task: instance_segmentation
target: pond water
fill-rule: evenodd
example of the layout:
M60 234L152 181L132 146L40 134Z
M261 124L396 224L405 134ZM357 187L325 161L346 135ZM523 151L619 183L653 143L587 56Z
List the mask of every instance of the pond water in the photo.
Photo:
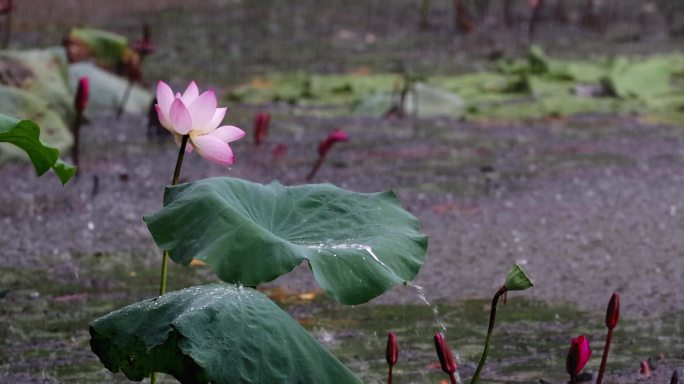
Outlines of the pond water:
M0 330L0 382L45 383L59 382L78 383L114 383L127 381L123 374L110 374L89 350L87 322L109 311L147 296L156 289L158 268L142 265L129 255L88 255L92 261L87 268L73 273L80 275L80 284L56 284L46 275L33 271L0 269L2 291L0 322L7 325ZM381 383L386 379L385 346L388 331L398 335L400 357L395 372L396 383L438 383L447 377L441 373L432 340L434 333L446 329L447 338L459 359L459 372L466 381L473 373L480 356L490 309L489 299L475 299L452 303L437 303L433 307L423 304L342 306L315 291L300 293L270 286L265 292L278 302L322 343L367 383ZM588 371L596 372L605 334L602 313L589 313L568 305L546 303L525 298L525 293L509 293L506 306L500 303L491 354L482 379L495 383L563 382L565 358L570 339L580 334L588 335L595 357L588 365ZM682 354L684 318L681 313L669 313L657 318L623 318L615 332L608 369L619 371L621 376L637 373L639 361L652 358L655 365L669 366ZM209 279L206 268L181 269L172 265L172 287L176 288ZM416 295L415 290L407 286L407 294ZM161 382L175 382L171 377L164 377ZM92 279L86 276L104 276L108 279Z

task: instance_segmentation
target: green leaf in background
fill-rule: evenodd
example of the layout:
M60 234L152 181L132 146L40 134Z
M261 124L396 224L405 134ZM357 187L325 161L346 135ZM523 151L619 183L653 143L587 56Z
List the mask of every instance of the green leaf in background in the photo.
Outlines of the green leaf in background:
M34 166L39 177L52 168L59 178L62 184L66 184L76 172L75 167L69 165L59 160L59 150L55 148L44 145L40 140L40 129L37 124L29 120L19 120L0 114L0 142L7 142L13 144L26 152Z
M109 370L116 372L120 370L131 380L141 381L153 372L161 372L171 374L182 383L214 383L218 384L247 383L327 383L334 384L361 383L356 377L292 318L264 295L253 289L228 285L208 285L188 288L128 306L94 321L90 324L91 348Z
M88 62L80 62L69 65L69 73L71 81L71 87L74 92L77 88L80 77L88 77L90 81L90 93L86 113L94 115L108 110L112 111L117 109L121 103L122 98L128 85L128 80L108 72ZM153 95L147 90L134 83L124 108L125 113L138 114L147 114L151 103L153 99Z
M73 105L74 95L69 87L67 70L68 66L68 61L63 47L50 47L42 49L20 50L8 50L0 51L0 75L3 80L1 84L22 90L42 100L47 108L58 115L67 125L71 125L75 115ZM26 113L13 110L8 110L6 106L0 113L6 113L16 116L22 116L35 121L45 130L45 126L33 117L29 117ZM46 108L42 107L41 113Z
M128 54L128 41L126 37L107 31L91 28L72 28L69 34L70 39L79 43L86 47L98 64L110 69L114 69L125 60L125 55Z
M670 89L670 81L671 73L665 61L656 59L651 59L635 62L631 62L627 59L623 57L617 57L614 61L607 81L610 88L615 95L621 98L635 97L644 100L646 100L657 95L667 93Z
M144 219L157 244L169 252L175 262L186 265L196 258L208 264L222 280L252 286L272 280L290 271L304 260L307 260L315 278L328 294L345 304L361 304L377 296L392 286L412 280L422 266L427 248L427 237L417 231L418 220L403 209L393 192L364 194L347 191L328 184L322 184L285 187L276 182L264 185L233 178L213 178L166 188L164 199L165 207Z

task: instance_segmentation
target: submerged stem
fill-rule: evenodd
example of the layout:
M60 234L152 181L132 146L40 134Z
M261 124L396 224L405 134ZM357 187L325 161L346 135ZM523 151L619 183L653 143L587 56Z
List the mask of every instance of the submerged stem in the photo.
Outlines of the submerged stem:
M496 311L497 305L499 298L507 292L507 288L504 286L499 289L494 296L492 301L490 315L488 330L485 342L485 346L478 366L476 372L471 380L471 384L477 383L482 370L485 364L489 351L490 343L495 321Z
M185 151L189 137L189 135L183 135L182 140L179 151L171 185L175 185L178 184L179 179ZM168 267L169 253L165 250L163 254L159 294L160 296L166 294L167 281ZM156 384L156 374L152 372L150 379L151 384Z

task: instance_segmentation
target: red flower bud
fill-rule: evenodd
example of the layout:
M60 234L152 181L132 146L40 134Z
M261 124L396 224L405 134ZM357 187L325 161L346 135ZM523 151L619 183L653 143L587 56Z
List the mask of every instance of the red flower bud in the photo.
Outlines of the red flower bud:
M319 154L321 157L325 156L332 147L334 143L347 141L349 139L349 135L345 131L340 129L336 129L336 130L329 134L327 138L319 144Z
M648 361L646 360L640 362L640 372L644 379L645 378L649 378L651 375L652 374L650 365Z
M620 298L617 292L614 292L611 298L607 309L605 322L607 327L611 329L615 328L618 324L620 311Z
M0 0L0 15L2 15L10 13L13 11L13 1L11 0Z
M143 27L143 40L132 43L132 48L142 57L146 56L154 52L156 48L151 39L149 27L146 23Z
M89 92L89 81L88 77L80 77L79 81L74 102L74 107L77 111L82 112L86 107L88 102Z
M452 351L450 349L444 337L441 333L437 333L434 337L435 346L442 370L449 375L453 374L457 369L457 365L453 357Z
M257 146L261 144L265 139L268 133L268 129L270 124L271 115L267 112L260 112L255 115L254 124L254 141Z
M592 350L590 350L589 343L585 336L583 335L573 339L567 356L566 365L566 370L571 377L576 377L582 370L591 357Z
M288 149L287 145L280 143L276 145L276 146L272 151L272 156L274 160L279 158L285 155Z
M398 349L397 338L394 333L388 333L388 337L386 351L386 361L390 367L394 366L397 362L398 358Z

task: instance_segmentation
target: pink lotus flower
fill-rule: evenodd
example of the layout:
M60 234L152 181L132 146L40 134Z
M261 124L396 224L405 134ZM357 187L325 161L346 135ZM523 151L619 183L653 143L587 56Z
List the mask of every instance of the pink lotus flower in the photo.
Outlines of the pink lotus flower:
M184 135L189 135L189 141L185 151L189 153L195 148L200 155L210 161L223 165L231 165L234 161L234 155L228 143L241 139L246 133L235 126L219 126L225 116L227 108L217 108L217 101L214 91L206 91L200 95L196 82L192 81L182 95L178 93L174 94L170 87L166 83L159 81L156 92L157 102L155 106L161 125L172 133L179 145Z
M589 360L592 352L589 346L589 342L583 334L578 337L573 339L567 356L566 365L566 369L572 378L576 377L583 369L586 364Z

